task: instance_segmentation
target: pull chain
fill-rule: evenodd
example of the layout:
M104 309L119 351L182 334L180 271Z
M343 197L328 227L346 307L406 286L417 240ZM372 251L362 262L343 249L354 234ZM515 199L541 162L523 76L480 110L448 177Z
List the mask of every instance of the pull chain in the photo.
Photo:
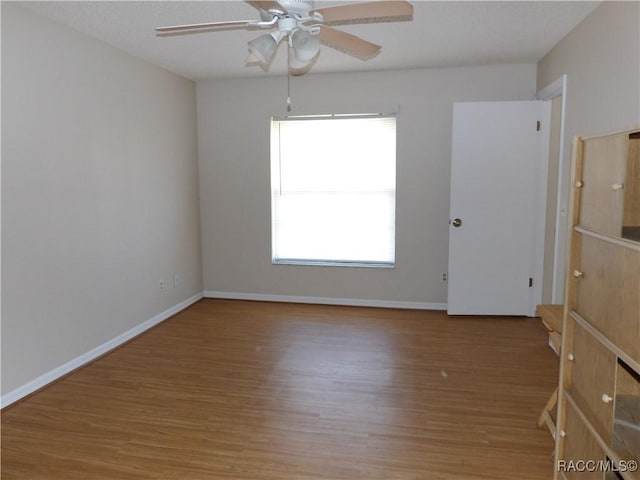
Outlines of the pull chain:
M287 45L287 67L286 65L287 71L287 112L291 112L290 86L290 72L289 68L290 62L290 52L291 50L290 45ZM287 36L287 44L291 41L289 36L288 38Z
M291 108L290 89L290 74L287 66L287 112L291 112Z

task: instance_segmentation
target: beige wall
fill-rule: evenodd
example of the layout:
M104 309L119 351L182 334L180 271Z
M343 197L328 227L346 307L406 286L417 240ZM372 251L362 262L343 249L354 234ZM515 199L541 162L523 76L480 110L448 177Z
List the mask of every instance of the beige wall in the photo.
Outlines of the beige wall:
M560 198L565 210L568 199L572 137L581 134L596 134L640 125L640 2L604 2L554 47L538 64L537 85L539 91L566 73L567 81L564 144ZM563 256L566 249L566 230L561 230L560 246ZM565 282L559 282L559 299L563 296ZM565 212L563 222L567 221Z
M204 290L223 292L438 303L446 302L446 285L441 283L441 274L447 270L451 127L453 102L461 101L524 100L535 97L535 64L365 73L309 75L303 78L292 78L291 89L294 112L398 111L397 200L396 269L384 269L272 265L270 245L269 128L270 116L284 114L286 95L286 79L282 77L199 82L197 89L201 207L203 241Z
M117 336L190 297L202 291L198 198L195 94L194 83L143 62L95 40L33 14L14 3L2 2L2 389L3 395ZM173 273L181 275L181 284L174 289L171 280ZM163 277L166 291L159 292L158 282Z

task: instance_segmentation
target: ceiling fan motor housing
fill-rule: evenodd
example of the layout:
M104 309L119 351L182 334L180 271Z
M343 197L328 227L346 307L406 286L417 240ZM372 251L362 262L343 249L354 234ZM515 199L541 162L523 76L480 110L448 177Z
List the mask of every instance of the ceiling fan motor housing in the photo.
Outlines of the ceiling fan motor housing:
M307 16L309 11L313 10L314 6L314 2L311 0L283 0L278 2L290 13L293 14L298 14L303 16Z
M289 17L285 17L278 20L277 25L279 31L289 33L293 31L297 28L298 23L297 23L296 19Z

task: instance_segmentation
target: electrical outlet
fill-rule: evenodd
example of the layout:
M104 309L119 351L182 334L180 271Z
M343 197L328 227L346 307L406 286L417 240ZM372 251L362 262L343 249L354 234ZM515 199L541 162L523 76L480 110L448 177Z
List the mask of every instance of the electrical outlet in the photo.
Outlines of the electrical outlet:
M173 287L175 288L180 285L181 278L180 277L178 274L174 274L173 279Z
M442 273L441 279L441 283L443 283L443 284L448 282L448 275L445 271L445 273Z
M164 282L163 280L159 280L159 289L161 292L164 291Z

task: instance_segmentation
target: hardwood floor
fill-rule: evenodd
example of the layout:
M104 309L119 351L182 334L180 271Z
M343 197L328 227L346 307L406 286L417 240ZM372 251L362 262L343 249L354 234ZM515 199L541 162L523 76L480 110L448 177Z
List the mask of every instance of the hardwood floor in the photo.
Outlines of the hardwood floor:
M547 430L536 428L537 417L556 384L558 359L547 345L547 333L538 319L510 318L448 318L443 312L300 305L205 299L108 355L2 412L2 479L164 479L331 480L551 479L553 442Z

